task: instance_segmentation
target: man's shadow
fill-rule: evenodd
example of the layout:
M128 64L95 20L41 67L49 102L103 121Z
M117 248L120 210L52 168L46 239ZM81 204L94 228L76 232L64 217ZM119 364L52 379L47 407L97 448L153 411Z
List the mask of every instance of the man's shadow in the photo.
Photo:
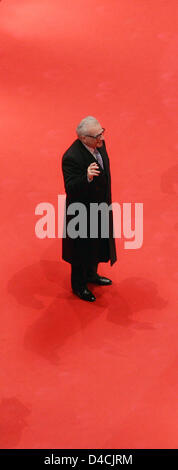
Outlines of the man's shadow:
M103 322L104 312L106 315L104 320L115 324L115 326L127 328L131 326L148 329L152 328L149 323L141 323L132 319L134 313L146 309L154 309L158 310L164 308L167 304L158 294L155 283L146 279L133 277L120 282L116 283L109 287L102 287L96 286L92 289L97 296L96 302L92 303L82 301L72 294L70 283L70 276L65 262L65 273L64 270L64 263L57 261L41 260L38 264L34 264L23 269L17 273L9 280L8 287L9 293L14 296L18 303L30 309L30 315L34 316L34 321L32 325L28 327L24 339L24 345L26 349L31 351L54 363L58 363L59 359L59 351L71 337L86 329L89 324L98 320ZM36 312L38 316L36 319Z
M159 294L155 283L147 279L139 277L131 277L121 281L117 286L117 290L112 291L112 305L109 309L108 315L107 317L108 321L125 328L132 326L136 328L153 329L153 327L150 323L137 321L134 318L136 314L142 311L150 309L159 310L163 309L167 306L168 302L162 298Z

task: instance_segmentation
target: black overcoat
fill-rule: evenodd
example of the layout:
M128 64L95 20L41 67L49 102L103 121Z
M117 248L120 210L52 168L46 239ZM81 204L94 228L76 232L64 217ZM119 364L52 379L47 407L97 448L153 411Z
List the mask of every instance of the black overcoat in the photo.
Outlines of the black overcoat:
M103 141L103 146L98 149L103 159L104 169L99 166L100 172L100 176L94 176L93 181L88 182L87 175L87 167L96 160L89 150L83 145L80 139L76 139L63 155L62 160L62 167L66 196L66 209L64 222L66 226L71 219L77 215L67 215L67 210L70 204L76 202L80 202L84 204L87 209L87 216L89 215L90 203L94 202L98 203L105 202L109 205L111 204L111 182L109 160L106 148L105 141ZM90 231L88 230L88 234L87 238L78 237L74 239L69 237L66 230L66 236L62 240L62 258L69 263L78 264L84 263L89 264L93 264L101 262L106 262L110 260L110 264L113 265L117 258L116 255L115 240L113 234L113 214L111 210L109 213L109 237L102 239L99 229L99 237L93 239L89 235ZM99 225L101 213L98 214ZM88 229L89 229L89 217L88 217Z

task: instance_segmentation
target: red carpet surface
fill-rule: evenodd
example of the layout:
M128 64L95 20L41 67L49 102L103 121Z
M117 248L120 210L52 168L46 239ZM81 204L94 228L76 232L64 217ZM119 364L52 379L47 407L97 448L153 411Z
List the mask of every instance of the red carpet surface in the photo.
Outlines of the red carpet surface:
M178 440L178 373L177 360L178 352L177 329L178 320L177 291L177 238L178 230L177 207L178 179L177 148L178 63L177 1L84 0L1 0L0 6L1 59L0 63L1 141L1 299L1 325L0 334L1 356L0 448L176 448ZM140 249L126 250L124 246L124 235L117 243L118 262L111 268L108 264L101 264L99 272L113 279L112 287L92 287L97 299L92 305L72 295L70 284L70 265L61 260L61 241L57 235L57 225L62 222L62 214L58 212L57 202L58 194L64 194L61 159L64 152L76 138L75 129L80 120L87 115L94 115L106 129L105 140L111 164L113 202L143 202L143 244ZM39 218L34 212L39 202L47 202L55 206L56 238L38 239L35 233L35 225Z

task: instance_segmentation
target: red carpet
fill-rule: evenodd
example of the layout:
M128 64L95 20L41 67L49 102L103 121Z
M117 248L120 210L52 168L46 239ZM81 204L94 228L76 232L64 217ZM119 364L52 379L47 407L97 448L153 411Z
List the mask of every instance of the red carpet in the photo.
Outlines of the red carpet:
M177 329L177 246L178 222L177 218L178 166L175 154L178 147L176 114L178 101L177 83L178 69L177 51L178 41L176 11L177 1L115 0L65 0L5 0L0 2L1 60L1 211L2 215L1 234L1 361L0 442L2 448L176 448L178 440L178 410L177 405L178 387L177 358L178 352ZM102 264L99 272L112 278L112 287L93 287L97 300L94 304L85 303L72 295L70 287L70 265L61 260L61 241L57 237L57 196L64 193L60 156L76 137L75 129L79 121L86 115L95 115L106 130L105 140L111 163L113 201L120 202L140 202L144 204L144 231L143 246L137 250L124 250L124 238L117 240L118 262L112 267ZM35 214L35 207L41 202L48 202L54 205L56 212L56 239L38 239L35 234L35 224L39 218Z

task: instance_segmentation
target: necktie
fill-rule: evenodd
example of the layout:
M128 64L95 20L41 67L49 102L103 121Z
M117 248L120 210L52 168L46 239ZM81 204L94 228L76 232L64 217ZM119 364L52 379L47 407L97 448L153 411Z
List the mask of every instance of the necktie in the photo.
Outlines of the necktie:
M103 169L104 169L103 162L101 155L97 149L94 150L94 155L96 159L102 168Z

